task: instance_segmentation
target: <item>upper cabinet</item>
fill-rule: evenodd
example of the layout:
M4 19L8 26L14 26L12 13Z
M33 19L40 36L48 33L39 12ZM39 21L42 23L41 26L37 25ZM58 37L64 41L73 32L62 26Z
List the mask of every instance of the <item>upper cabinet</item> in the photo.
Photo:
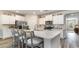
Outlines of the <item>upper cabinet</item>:
M52 21L52 15L46 15L45 17L45 21Z
M24 17L22 16L16 15L18 16L10 15L0 15L0 20L1 22L0 23L3 24L15 24L15 20L24 21Z
M45 24L45 21L54 21L52 19L52 15L46 15L45 17L39 18L39 24Z
M53 17L53 24L64 24L64 15L56 15L54 16Z
M64 15L53 15L55 16L50 15L46 15L45 17L39 19L39 24L45 24L45 21L53 21L53 24L64 24Z
M16 15L15 18L15 20L22 21L24 21L24 16Z
M39 24L45 24L45 18L39 18Z
M0 18L1 24L9 24L9 16L7 15L0 15Z
M14 16L8 15L0 15L0 18L1 24L15 24L15 21L14 23L15 19Z
M15 24L15 16L9 16L9 24Z

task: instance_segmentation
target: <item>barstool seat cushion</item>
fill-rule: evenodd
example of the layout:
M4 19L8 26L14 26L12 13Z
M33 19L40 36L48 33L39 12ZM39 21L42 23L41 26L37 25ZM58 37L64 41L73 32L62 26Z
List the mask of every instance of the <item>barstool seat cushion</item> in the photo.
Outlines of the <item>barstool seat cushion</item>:
M42 39L36 38L32 38L33 42L33 45L37 45L41 43L42 41ZM31 46L31 39L28 39L27 41L27 45Z

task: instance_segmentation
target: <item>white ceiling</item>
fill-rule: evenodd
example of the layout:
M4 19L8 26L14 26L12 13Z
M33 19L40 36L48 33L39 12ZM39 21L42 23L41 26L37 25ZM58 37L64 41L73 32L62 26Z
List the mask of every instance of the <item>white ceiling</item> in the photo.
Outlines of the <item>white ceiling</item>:
M6 10L9 12L20 13L18 14L29 15L34 14L39 15L48 14L58 12L63 11L61 10Z
M34 14L39 15L51 14L56 13L61 13L66 14L75 13L79 12L79 10L3 10L3 12L6 11L4 12L9 12L16 13L24 15L30 15Z

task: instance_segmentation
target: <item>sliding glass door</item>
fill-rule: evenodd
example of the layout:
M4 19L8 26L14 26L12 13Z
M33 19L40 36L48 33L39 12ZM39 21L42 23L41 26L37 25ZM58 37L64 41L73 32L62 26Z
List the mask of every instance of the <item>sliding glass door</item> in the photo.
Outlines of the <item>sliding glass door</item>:
M67 31L73 31L76 24L78 24L78 19L76 18L69 18L71 19L67 19L66 22L66 27Z

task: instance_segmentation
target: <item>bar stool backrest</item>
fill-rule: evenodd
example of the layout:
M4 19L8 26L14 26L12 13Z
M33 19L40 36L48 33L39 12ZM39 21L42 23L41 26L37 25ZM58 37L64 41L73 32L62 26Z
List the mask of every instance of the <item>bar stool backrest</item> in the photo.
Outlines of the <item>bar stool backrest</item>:
M35 31L31 31L31 37L35 37L34 32Z
M23 39L26 39L26 33L27 32L23 31L22 32Z
M15 40L17 40L19 35L18 30L16 29L12 29L12 34Z

